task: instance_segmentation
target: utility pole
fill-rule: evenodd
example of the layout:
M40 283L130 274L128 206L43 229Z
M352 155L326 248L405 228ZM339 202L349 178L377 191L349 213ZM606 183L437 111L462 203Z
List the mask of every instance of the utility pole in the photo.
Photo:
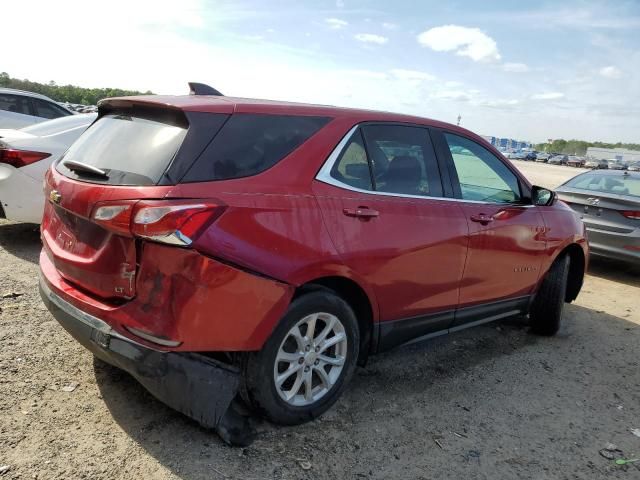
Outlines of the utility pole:
M460 114L459 114L457 118L457 126L459 126L461 121L461 117L462 118Z

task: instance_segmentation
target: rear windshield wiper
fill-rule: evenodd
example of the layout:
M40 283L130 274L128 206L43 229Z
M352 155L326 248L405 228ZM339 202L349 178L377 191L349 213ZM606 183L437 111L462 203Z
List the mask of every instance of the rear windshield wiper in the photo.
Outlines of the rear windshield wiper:
M94 166L84 163L72 160L67 160L62 162L63 165L70 170L79 173L83 173L103 177L108 179L109 176L106 171Z

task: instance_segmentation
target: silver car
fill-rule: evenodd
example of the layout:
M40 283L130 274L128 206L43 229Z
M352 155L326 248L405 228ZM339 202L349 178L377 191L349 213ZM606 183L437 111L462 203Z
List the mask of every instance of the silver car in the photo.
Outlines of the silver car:
M0 128L5 129L17 129L29 126L46 120L73 115L72 111L55 102L46 96L31 92L6 88L0 88Z
M560 186L556 191L559 198L580 214L587 229L591 254L627 261L640 265L640 172L608 170L596 170L578 175Z

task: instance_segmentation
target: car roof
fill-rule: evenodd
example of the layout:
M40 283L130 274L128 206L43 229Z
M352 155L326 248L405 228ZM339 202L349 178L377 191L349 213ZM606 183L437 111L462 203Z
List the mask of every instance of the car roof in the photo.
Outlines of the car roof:
M33 92L15 89L0 87L0 94L10 94L26 96L42 99L54 102L52 99L44 95Z
M240 113L279 114L325 116L336 118L352 118L358 122L369 121L383 121L418 124L428 126L443 128L473 137L486 145L491 145L484 139L475 133L461 127L445 122L423 117L374 110L272 100L222 96L194 95L168 96L149 95L146 96L118 97L101 100L98 104L102 111L105 107L123 105L132 103L145 104L157 104L186 111L210 112L215 113Z

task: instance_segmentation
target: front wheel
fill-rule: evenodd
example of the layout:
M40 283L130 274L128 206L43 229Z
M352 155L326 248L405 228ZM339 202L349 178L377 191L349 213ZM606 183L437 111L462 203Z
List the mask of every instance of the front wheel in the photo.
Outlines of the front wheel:
M321 290L304 294L293 301L283 318L261 351L249 354L244 371L244 395L252 407L275 423L290 425L304 423L320 415L334 404L344 389L355 368L360 342L358 325L354 312L346 302L329 290Z
M530 310L530 319L531 331L536 334L548 336L555 335L559 330L566 296L570 259L568 255L563 255L554 262L545 277L536 295Z

